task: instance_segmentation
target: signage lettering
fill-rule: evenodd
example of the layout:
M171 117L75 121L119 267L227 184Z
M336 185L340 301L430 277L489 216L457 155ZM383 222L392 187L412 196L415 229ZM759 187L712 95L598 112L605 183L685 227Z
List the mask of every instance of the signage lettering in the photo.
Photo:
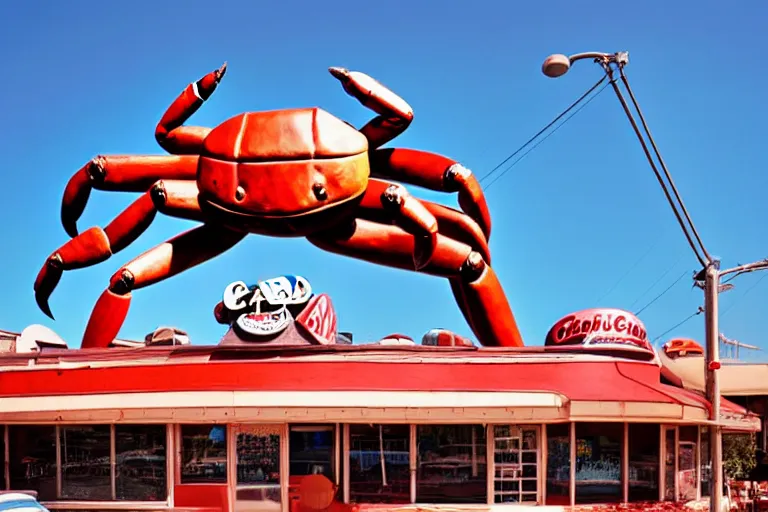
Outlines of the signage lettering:
M547 336L546 345L590 344L633 345L653 351L647 337L647 333L642 322L629 312L617 309L592 309L569 315L563 318L554 325Z
M312 291L309 282L301 276L285 275L261 281L251 287L242 281L235 281L225 288L222 301L216 311L217 320L236 325L242 332L254 336L272 336L286 329L293 320L292 307L294 312L300 311L312 298Z

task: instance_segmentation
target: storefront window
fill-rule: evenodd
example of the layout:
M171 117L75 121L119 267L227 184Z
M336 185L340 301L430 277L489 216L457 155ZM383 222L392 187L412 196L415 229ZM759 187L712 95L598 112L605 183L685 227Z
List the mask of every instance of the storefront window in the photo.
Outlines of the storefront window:
M576 503L614 503L623 501L623 488L621 475L622 463L623 423L576 423Z
M60 428L61 470L62 479L61 498L68 500L88 501L111 500L110 441L110 425L84 425L82 426L65 426Z
M629 470L629 493L628 498L630 502L647 501L657 501L659 496L660 430L660 424L628 424Z
M280 475L280 427L273 425L241 425L236 427L236 501L236 510L270 510L274 507L278 509L281 502Z
M564 424L546 424L547 440L547 464L546 487L546 505L570 505L570 423Z
M313 474L322 474L335 483L335 426L329 425L292 425L290 429L289 448L290 476L301 476Z
M485 429L480 425L418 425L417 430L418 456L417 477L417 503L487 503L486 442Z
M410 502L410 486L409 455L410 425L358 425L349 425L349 464L350 498L351 502L372 503L404 504Z
M48 501L56 499L56 441L55 426L12 425L8 426L9 434L9 458L10 486L12 490L31 490L36 491L40 501Z
M181 425L182 451L181 483L227 483L227 457L226 426L218 425Z
M167 498L166 479L166 425L115 425L116 480L116 498L120 500L141 501L162 501Z

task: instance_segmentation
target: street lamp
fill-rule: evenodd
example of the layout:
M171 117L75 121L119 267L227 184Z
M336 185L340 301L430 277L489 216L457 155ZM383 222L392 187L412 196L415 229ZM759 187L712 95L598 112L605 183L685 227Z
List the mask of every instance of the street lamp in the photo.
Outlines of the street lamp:
M721 278L729 274L738 275L768 268L768 259L720 271L720 261L709 254L697 232L662 158L623 71L629 61L627 52L608 53L586 52L569 56L558 54L549 56L542 65L542 73L551 78L557 78L567 73L575 61L591 59L602 67L614 90L636 134L651 167L693 251L703 268L694 277L694 285L703 288L705 297L706 395L711 405L709 434L710 454L712 469L710 500L710 512L719 512L723 495L722 428L719 424L721 399L718 370L720 366L718 312L719 292L731 289L732 285L721 283ZM668 187L654 162L647 144L614 77L614 69L618 72L666 178L669 183ZM676 206L672 193L677 201Z

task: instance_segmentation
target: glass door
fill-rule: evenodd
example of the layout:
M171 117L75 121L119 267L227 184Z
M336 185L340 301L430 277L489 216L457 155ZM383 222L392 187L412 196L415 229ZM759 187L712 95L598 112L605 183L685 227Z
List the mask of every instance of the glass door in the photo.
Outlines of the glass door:
M517 426L513 425L495 425L493 429L494 447L494 503L518 503L535 504L539 503L538 484L539 452L539 433L538 426L530 425Z
M235 499L234 508L235 512L263 512L272 511L276 512L281 510L281 479L280 452L282 427L278 425L234 425L236 462Z

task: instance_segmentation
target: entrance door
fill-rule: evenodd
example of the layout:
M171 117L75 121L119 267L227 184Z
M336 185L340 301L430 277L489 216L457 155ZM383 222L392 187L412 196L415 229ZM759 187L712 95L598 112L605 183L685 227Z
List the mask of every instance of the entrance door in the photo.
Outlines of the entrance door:
M235 486L235 499L234 508L235 512L276 512L281 510L281 478L280 455L281 437L282 427L277 425L235 425L234 431L236 475Z

